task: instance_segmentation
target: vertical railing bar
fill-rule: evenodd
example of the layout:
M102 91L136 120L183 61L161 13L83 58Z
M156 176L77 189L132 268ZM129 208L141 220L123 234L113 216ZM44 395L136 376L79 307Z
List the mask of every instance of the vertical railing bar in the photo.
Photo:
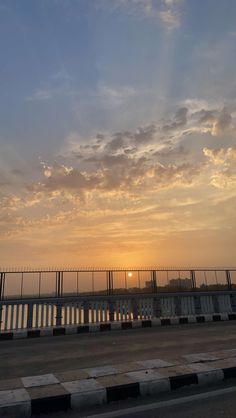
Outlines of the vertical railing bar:
M139 286L139 290L141 290L140 276L140 271L138 271L138 280Z
M77 270L77 297L79 294L79 273Z
M39 309L39 306L36 302L35 307L35 327L38 328L38 319L39 311L38 313Z
M5 305L5 319L4 330L7 330L8 328L8 321L9 315L10 305Z
M13 325L14 313L14 309L15 305L11 305L11 309L10 324L10 329L12 330L13 329Z
M69 324L72 325L72 303L70 303L69 306Z
M41 296L41 272L39 272L39 299Z
M54 325L54 303L51 304L50 320L51 324L49 325L53 327Z
M23 280L24 276L23 275L23 271L21 274L21 300L23 297Z
M80 325L81 323L81 303L80 302L77 304L78 308L78 321Z
M15 320L14 329L18 330L16 329L18 329L19 315L19 306L20 305L16 304L15 309Z
M45 303L41 304L41 322L40 326L43 327L44 327L45 317L45 304L43 304Z
M25 311L24 313L25 309L25 304L21 304L21 329L24 329L24 323Z
M92 271L92 293L94 296L94 271Z

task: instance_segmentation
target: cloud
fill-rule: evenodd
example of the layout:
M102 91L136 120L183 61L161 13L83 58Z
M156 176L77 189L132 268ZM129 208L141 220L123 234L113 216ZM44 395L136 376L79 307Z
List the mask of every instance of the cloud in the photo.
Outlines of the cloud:
M218 115L213 125L213 127L212 134L217 136L223 132L227 131L230 127L232 122L232 117L228 110L225 108L223 108L221 112Z
M209 158L211 162L215 165L221 165L228 166L232 164L232 163L236 163L236 148L230 147L226 149L222 148L218 149L214 149L204 148L203 151L204 155Z
M0 206L4 233L13 234L14 230L19 232L40 229L41 225L45 225L49 228L57 228L70 222L79 227L85 227L83 219L90 219L89 229L96 220L106 223L106 216L114 221L121 213L139 218L148 214L153 221L164 220L166 211L175 213L182 208L190 211L201 198L201 192L196 198L195 191L205 188L208 198L213 193L215 200L222 189L229 195L233 195L236 178L236 151L234 146L226 146L226 140L221 136L225 132L231 132L233 139L234 129L234 112L231 106L214 106L199 102L198 107L194 104L177 107L167 120L151 121L132 130L126 130L113 133L105 132L95 132L92 138L85 138L73 131L68 137L65 146L58 155L48 157L48 161L40 163L40 171L31 176L32 180L25 178L22 172L22 165L14 165L21 168L21 173L11 171L12 180L20 174L21 182L16 184L15 190L6 185L4 191L0 196ZM152 213L144 210L154 204L156 208ZM213 147L212 142L218 144L223 140L225 146ZM213 138L212 130L217 129L218 138ZM157 207L160 204L164 214L159 214ZM179 203L174 204L177 190ZM190 229L190 218L185 228ZM173 202L168 207L168 201ZM143 224L143 231L145 226L145 218ZM160 225L162 232L164 227Z
M114 106L119 105L120 105L126 101L134 96L135 96L136 92L134 88L130 86L124 86L116 87L105 85L101 85L99 86L98 87L98 95L102 101L106 104Z
M172 121L168 124L163 126L163 131L173 130L178 129L184 127L187 123L187 117L188 109L185 107L180 107L176 112Z
M27 101L46 101L51 99L53 94L52 95L52 91L48 89L37 89L32 95L26 98Z
M127 13L130 16L139 19L150 19L159 23L160 21L163 27L169 31L176 29L181 25L183 11L182 11L184 0L144 0L103 0L97 3L97 7L104 10L109 10L114 13L118 11Z
M220 148L222 149L214 149L204 148L203 153L216 168L217 169L213 169L211 176L211 184L215 187L221 189L231 189L235 188L236 184L236 148L230 147L226 149Z

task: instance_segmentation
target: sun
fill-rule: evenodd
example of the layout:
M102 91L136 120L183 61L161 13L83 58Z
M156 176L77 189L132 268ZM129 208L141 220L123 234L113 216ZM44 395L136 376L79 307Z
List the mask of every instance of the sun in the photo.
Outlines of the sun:
M132 272L128 272L128 277L132 277Z

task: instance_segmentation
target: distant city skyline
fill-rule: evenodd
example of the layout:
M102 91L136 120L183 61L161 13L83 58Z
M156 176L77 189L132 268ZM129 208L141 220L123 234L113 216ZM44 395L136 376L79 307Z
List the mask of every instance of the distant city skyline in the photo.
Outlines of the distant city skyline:
M0 0L0 45L1 51L0 90L0 266L131 266L235 266L236 232L236 40L236 4L235 0L123 0L38 0L33 2L29 0Z

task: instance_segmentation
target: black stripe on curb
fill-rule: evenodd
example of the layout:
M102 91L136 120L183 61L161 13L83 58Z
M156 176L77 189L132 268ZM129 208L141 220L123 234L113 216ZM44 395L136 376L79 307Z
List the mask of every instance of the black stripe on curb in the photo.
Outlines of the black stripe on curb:
M40 330L28 330L27 333L27 338L35 338L40 337Z
M221 321L221 315L213 315L213 320L214 322Z
M236 376L236 367L232 367L228 368L224 368L222 369L224 374L224 378L225 380L231 378L235 378Z
M202 315L198 315L200 316L196 316L196 319L197 323L204 323L205 321L205 317Z
M196 373L191 373L193 374L189 374L183 375L173 376L169 378L170 382L171 390L174 390L184 386L195 384L198 384L198 378Z
M179 324L188 324L188 317L180 317L179 320Z
M13 338L13 332L9 332L7 333L1 333L0 336L0 340L12 340Z
M110 331L111 329L111 324L109 323L103 323L105 324L100 324L100 331Z
M127 321L129 322L122 322L121 325L121 329L126 330L127 329L131 329L132 327L132 321Z
M236 320L236 314L228 314L228 319L231 320Z
M65 335L65 327L61 327L59 328L53 328L53 336Z
M150 320L142 320L142 328L152 327L152 321Z
M65 411L71 408L71 398L70 394L64 394L64 395L48 397L35 399L31 399L31 408L32 414L47 413L52 412Z
M83 333L88 333L89 331L89 325L84 325L86 326L78 326L77 328L77 332L78 334Z
M107 402L122 400L133 397L132 398L140 396L140 394L139 383L131 383L131 384L115 386L106 388L107 396Z
M171 320L168 318L164 318L166 319L161 319L161 326L170 325L171 325Z

